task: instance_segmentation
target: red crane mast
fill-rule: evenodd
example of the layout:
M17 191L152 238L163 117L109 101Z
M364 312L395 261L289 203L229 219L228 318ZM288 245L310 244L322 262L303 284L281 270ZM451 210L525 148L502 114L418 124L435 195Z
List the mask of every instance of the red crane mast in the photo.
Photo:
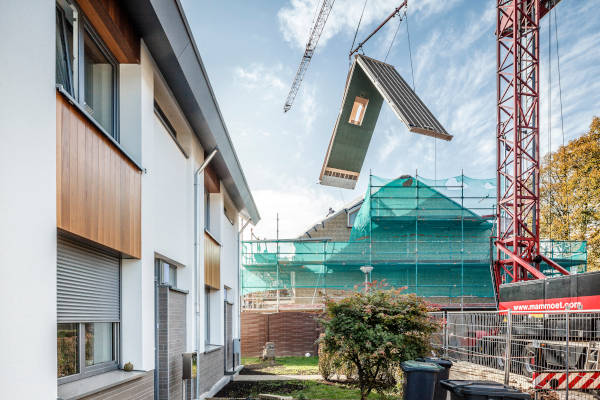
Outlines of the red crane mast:
M540 173L539 96L540 69L539 60L539 26L541 18L551 10L560 0L497 0L497 198L496 257L493 266L493 278L497 295L500 283L508 278L512 282L545 278L539 267L542 260L564 275L569 275L567 271L540 253L539 221L540 205L539 189Z

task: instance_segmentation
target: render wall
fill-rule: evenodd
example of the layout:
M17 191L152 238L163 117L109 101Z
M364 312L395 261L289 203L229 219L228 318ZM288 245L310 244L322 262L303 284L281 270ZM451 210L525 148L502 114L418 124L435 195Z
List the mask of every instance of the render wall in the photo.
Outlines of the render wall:
M56 328L56 107L55 92L55 5L53 1L32 0L28 1L2 1L0 16L0 52L2 56L0 90L0 243L2 277L0 281L0 319L4 322L0 331L1 354L0 359L0 397L8 399L52 399L57 395Z

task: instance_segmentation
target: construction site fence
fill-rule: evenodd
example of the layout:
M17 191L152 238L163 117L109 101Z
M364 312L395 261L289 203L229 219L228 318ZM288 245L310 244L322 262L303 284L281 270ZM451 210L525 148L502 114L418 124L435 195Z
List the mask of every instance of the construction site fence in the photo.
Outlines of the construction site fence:
M431 345L434 355L452 360L451 379L486 380L506 384L531 394L534 399L597 399L600 392L600 310L596 311L524 312L512 311L434 312L430 316L438 321L440 328L432 337Z

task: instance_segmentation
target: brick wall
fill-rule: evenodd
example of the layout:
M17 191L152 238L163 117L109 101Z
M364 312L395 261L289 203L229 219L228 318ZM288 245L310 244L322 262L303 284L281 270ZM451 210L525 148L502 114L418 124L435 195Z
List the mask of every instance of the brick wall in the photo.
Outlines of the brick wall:
M186 328L186 294L172 289L167 286L160 285L158 289L158 363L157 367L158 381L158 398L163 399L182 399L182 354L185 350Z
M224 351L222 346L217 349L206 353L200 354L199 353L198 362L200 385L200 394L201 394L211 389L213 385L219 381L224 375Z
M351 230L347 225L348 217L348 213L342 210L339 214L324 220L320 223L311 228L308 232L311 238L329 238L335 241L349 241ZM308 239L309 237L305 232L300 238Z
M246 311L241 314L241 326L242 330L241 345L242 357L261 356L264 346L267 341L275 342L276 356L302 356L308 353L317 355L317 346L315 342L319 338L320 327L316 319L319 315L314 312L298 312L294 311L274 313L263 313Z
M185 351L186 333L186 293L169 290L169 354L168 358L169 366L169 399L182 399L182 369L183 365L182 360L182 355Z

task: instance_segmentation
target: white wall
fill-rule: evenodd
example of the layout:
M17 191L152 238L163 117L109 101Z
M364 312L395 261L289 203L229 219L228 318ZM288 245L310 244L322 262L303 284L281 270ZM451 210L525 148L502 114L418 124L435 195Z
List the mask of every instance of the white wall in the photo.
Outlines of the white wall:
M222 284L232 289L230 299L234 302L233 311L233 328L232 326L233 337L238 337L239 321L237 321L237 307L239 306L238 277L239 270L238 259L238 239L237 235L239 228L239 218L234 218L234 224L231 224L221 209L222 218L221 223L222 240L221 261L221 280ZM222 334L224 338L224 324L222 324ZM225 191L224 185L222 185L222 192Z
M146 183L147 175L143 174L142 182L142 260L122 260L122 281L121 346L122 350L121 357L123 363L131 362L136 370L153 370L154 363L154 265L146 262L148 232L149 226L148 221L152 221L153 217L147 196L148 190ZM125 76L120 76L121 80L131 80L135 82L121 82L121 95L130 106L126 109L122 110L120 119L122 135L128 136L127 131L137 132L140 137L136 139L130 138L129 143L133 146L138 141L141 149L142 139L142 133L154 131L154 96L152 63L146 47L141 46L140 66L121 66L121 71L126 71ZM146 162L141 162L144 167Z
M0 52L2 59L0 66L0 198L0 319L2 323L0 335L0 397L8 399L51 399L56 397L56 170L55 37L55 2L44 0L2 2L0 17Z

